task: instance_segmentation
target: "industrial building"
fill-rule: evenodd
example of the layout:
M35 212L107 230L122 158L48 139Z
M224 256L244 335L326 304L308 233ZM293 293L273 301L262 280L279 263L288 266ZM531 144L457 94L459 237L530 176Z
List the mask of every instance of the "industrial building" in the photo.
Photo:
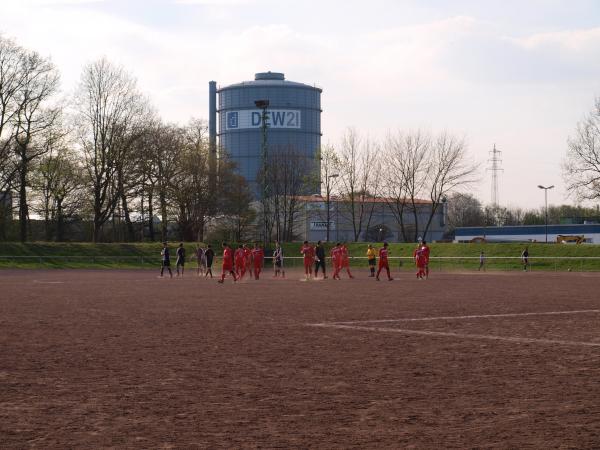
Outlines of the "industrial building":
M488 242L546 242L546 236L548 242L558 242L558 236L582 236L587 243L600 243L600 224L561 224L557 225L533 225L511 226L469 227L460 227L455 229L455 242L470 242L474 240L484 240Z
M306 171L314 182L306 184L304 191L293 193L295 208L293 223L285 232L276 228L271 232L273 239L283 239L283 234L294 239L314 241L354 241L357 233L358 241L383 241L398 242L413 241L418 237L431 241L442 240L446 229L446 204L438 205L426 233L425 228L434 206L431 201L419 200L416 205L417 224L411 207L406 206L400 221L392 206L394 200L382 198L369 198L364 201L364 214L360 221L359 230L355 229L356 217L352 218L348 201L334 196L327 199L315 193L320 192L320 162L317 155L321 145L321 88L297 82L286 80L283 73L273 72L255 73L254 80L218 87L215 81L209 82L209 133L212 153L215 158L225 156L236 164L237 170L248 182L256 200L260 200L262 196L281 195L266 189L263 193L260 182L264 161L275 155L287 156L292 152L299 172ZM257 210L261 210L259 202L253 202Z
M226 154L236 164L238 173L245 177L256 196L260 198L259 176L264 153L272 154L278 152L294 152L306 164L299 164L318 178L318 163L316 156L321 144L321 88L287 80L283 73L265 72L255 74L255 79L218 88L215 81L209 82L209 132L214 151L222 155ZM313 185L313 193L318 189L318 184Z
M327 227L327 211L328 203L325 197L318 195L299 197L299 213L296 222L296 234L299 240L320 241L327 241L327 228L329 228L329 241L354 242L355 231L353 222L360 223L360 232L357 241L366 242L415 242L414 235L430 242L442 240L446 231L447 204L443 203L437 206L427 232L425 228L433 207L433 202L426 200L416 200L416 206L418 222L416 226L412 207L407 204L402 215L403 232L398 215L398 211L394 209L394 199L388 199L379 197L365 199L362 220L357 220L357 216L353 219L350 203L346 200L333 196L329 200L329 227Z

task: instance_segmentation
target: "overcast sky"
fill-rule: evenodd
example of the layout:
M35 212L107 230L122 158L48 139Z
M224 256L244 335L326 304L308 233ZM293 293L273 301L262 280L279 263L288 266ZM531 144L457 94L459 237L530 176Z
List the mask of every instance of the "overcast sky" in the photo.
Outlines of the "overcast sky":
M549 203L574 202L566 197L561 171L567 140L600 93L600 0L413 0L295 0L0 0L0 32L22 45L51 57L61 71L63 91L73 92L84 65L102 56L121 64L136 76L141 89L148 95L164 120L185 123L191 116L208 118L208 80L215 80L221 85L253 79L254 73L268 70L285 72L287 79L322 86L323 143L337 144L345 127L352 126L374 138L382 138L389 130L422 128L433 131L447 130L466 138L472 158L481 164L481 182L473 192L484 202L490 202L490 176L484 169L494 143L504 153L499 188L501 204L529 208L543 205L543 192L535 187L540 184L557 186L549 195Z

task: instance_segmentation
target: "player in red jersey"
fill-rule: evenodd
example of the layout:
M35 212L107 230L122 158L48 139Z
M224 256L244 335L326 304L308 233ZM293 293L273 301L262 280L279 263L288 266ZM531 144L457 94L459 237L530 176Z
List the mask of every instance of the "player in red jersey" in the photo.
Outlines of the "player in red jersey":
M341 268L345 268L349 278L353 279L354 278L350 271L349 265L350 265L348 248L347 247L346 243L343 243L340 248L341 258Z
M425 267L426 261L424 248L421 246L416 249L414 253L415 257L415 261L417 268L416 276L418 279L422 279L425 275Z
M245 269L249 274L250 278L254 278L253 272L252 255L252 251L248 245L249 244L244 244L243 246L244 252Z
M257 242L254 246L251 252L252 252L253 269L254 275L255 280L259 280L260 274L263 266L264 260L264 251Z
M385 268L389 281L394 280L391 278L389 265L388 260L388 254L389 256L388 247L388 243L384 241L383 247L379 251L379 258L378 269L376 277L376 280L379 281L379 276L381 271Z
M425 240L423 240L422 243L422 249L425 262L424 270L425 278L428 279L429 271L429 267L430 249Z
M315 258L315 251L314 247L309 244L308 241L304 241L302 246L300 252L303 256L305 275L306 279L312 278L312 271Z
M237 281L236 275L233 269L233 264L234 252L225 241L222 245L223 249L222 275L220 280L217 281L220 283L224 283L225 276L230 273L235 281Z
M331 250L331 254L332 264L334 272L332 277L335 281L340 279L339 273L341 269L341 257L342 259L341 250L341 244L338 242Z
M246 269L245 256L243 245L240 244L234 253L234 269L238 279L242 279L245 274Z

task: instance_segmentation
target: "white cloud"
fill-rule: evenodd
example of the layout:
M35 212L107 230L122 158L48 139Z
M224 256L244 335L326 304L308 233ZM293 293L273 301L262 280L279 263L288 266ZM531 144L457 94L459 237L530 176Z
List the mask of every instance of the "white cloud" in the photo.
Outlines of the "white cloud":
M237 5L243 5L248 4L257 3L261 0L175 0L175 4L192 5L199 5L220 6L224 7L228 6Z
M32 7L47 6L73 5L85 4L96 3L101 3L106 0L21 0L20 2L22 6Z
M559 48L571 52L578 52L598 51L600 48L600 28L593 28L589 29L585 29L534 34L523 38L511 39L511 41L529 50L537 50L550 47L554 49Z

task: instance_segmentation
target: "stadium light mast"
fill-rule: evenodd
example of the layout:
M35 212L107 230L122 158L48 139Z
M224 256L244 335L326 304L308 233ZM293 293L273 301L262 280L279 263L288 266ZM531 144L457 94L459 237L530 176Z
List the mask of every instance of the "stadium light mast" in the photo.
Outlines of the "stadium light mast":
M547 187L541 186L543 185L538 185L538 189L543 189L545 194L545 242L548 243L548 209L547 194L548 190L553 189L555 185L552 185Z
M267 113L267 109L270 103L266 98L262 100L256 100L255 103L256 107L262 110L261 121L262 138L261 143L261 156L262 170L261 179L262 189L261 196L263 211L263 241L264 247L265 249L269 241L268 234L268 222L267 199L268 195L267 176L267 130L268 126Z

